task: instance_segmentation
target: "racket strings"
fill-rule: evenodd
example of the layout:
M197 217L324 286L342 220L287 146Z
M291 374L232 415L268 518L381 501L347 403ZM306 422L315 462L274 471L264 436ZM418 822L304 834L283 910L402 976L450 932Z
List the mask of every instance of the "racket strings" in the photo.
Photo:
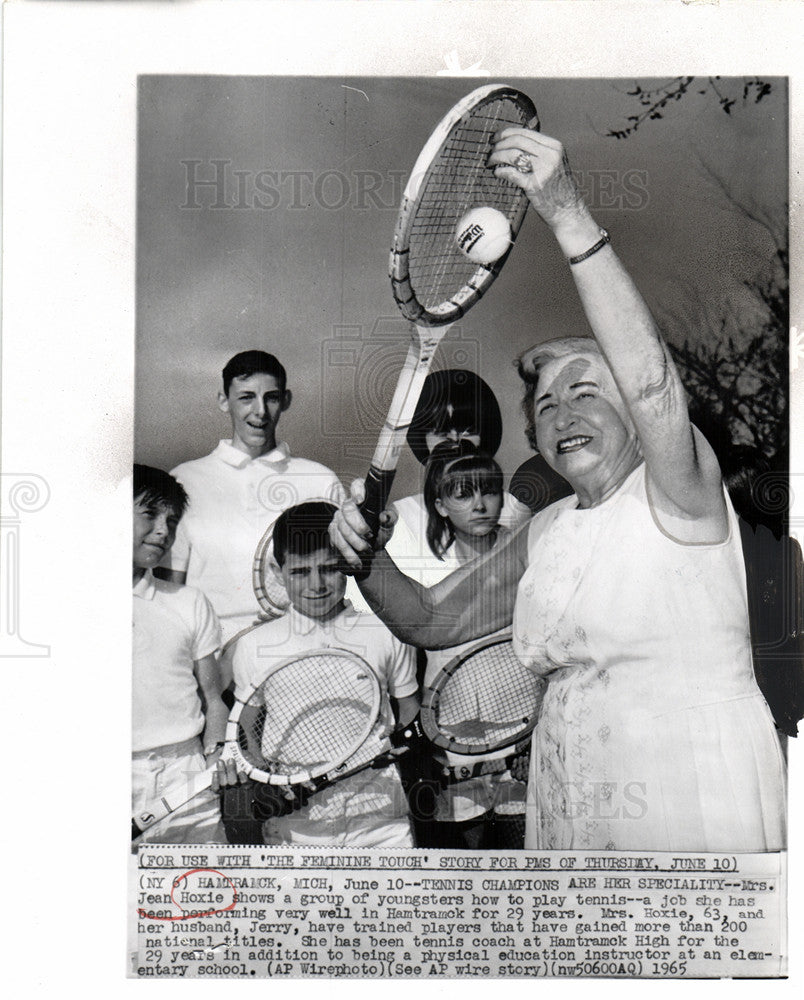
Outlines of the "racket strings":
M290 663L271 674L253 694L241 713L239 740L241 751L251 766L269 775L291 776L297 772L319 769L331 763L339 763L360 745L375 722L378 707L377 680L366 667L342 655L317 654Z
M271 728L264 728L262 741L263 757L274 762L278 770L303 768L326 763L341 753L344 748L349 749L363 732L368 717L367 704L356 699L338 698L310 705L287 721L283 731L272 719Z
M495 177L485 164L494 134L505 125L525 125L529 119L527 111L511 98L504 97L495 99L476 108L454 128L441 151L420 195L420 203L410 231L410 280L418 301L428 310L433 310L470 284L478 268L461 253L456 244L455 235L459 221L470 208L490 205L504 213L512 224L518 216L524 196L520 190Z
M540 706L543 681L518 661L509 642L483 648L460 663L447 678L440 690L434 708L436 726L441 734L468 747L487 748L490 744L501 746L532 730Z

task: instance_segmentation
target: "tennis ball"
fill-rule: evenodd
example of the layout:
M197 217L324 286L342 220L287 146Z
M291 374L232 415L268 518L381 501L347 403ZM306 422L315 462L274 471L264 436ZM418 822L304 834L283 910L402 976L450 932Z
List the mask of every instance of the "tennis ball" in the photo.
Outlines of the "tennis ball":
M504 254L511 244L511 227L505 215L492 207L484 206L471 209L463 216L458 224L455 237L459 249L470 260L479 264L488 264L494 262Z

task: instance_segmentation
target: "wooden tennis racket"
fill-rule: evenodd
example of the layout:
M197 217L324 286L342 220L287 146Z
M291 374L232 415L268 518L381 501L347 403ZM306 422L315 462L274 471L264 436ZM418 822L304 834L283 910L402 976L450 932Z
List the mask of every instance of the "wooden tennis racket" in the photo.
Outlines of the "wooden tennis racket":
M350 651L329 648L313 651L273 664L265 678L234 704L227 725L224 754L234 760L238 769L257 782L288 787L305 784L305 792L311 794L365 769L385 767L422 735L415 723L394 732L381 719L382 696L378 677L366 661ZM206 769L172 787L132 818L132 839L211 786L216 769Z
M525 747L537 722L546 684L545 680L520 662L513 650L510 633L482 640L456 656L436 676L425 690L421 712L421 727L433 745L449 753L478 759L475 765L453 765L453 777L461 779L484 773L504 770L512 755Z
M286 588L278 575L273 558L273 524L264 533L255 551L252 567L252 587L260 608L271 618L283 616L290 606Z
M416 161L402 197L390 258L390 275L394 297L403 315L413 323L412 340L366 479L366 494L359 510L374 533L386 504L407 431L438 345L450 326L475 304L495 280L509 254L529 204L523 190L499 178L485 165L496 133L505 126L539 128L535 107L528 97L508 85L488 85L475 90L454 106L435 128ZM510 225L511 241L504 253L492 263L479 265L469 260L459 248L456 237L459 222L471 208L490 207L502 212Z

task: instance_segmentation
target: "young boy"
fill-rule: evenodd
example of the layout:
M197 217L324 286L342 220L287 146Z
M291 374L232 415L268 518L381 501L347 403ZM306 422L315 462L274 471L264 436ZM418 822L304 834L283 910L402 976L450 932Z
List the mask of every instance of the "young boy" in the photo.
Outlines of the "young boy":
M237 697L246 698L252 686L261 683L271 665L295 655L327 647L355 652L370 664L380 680L382 699L378 729L393 729L392 701L398 724L405 725L415 717L418 707L414 649L399 642L374 615L357 613L344 598L346 578L340 569L340 559L329 543L328 529L336 506L322 501L310 501L288 509L277 519L273 534L274 555L291 603L290 611L282 618L260 625L240 638L235 646L233 665ZM262 828L265 842L271 845L289 844L377 847L413 847L407 804L396 767L392 765L381 769L363 771L311 795L306 804L286 815L266 820Z
M133 644L132 805L134 814L144 811L166 789L218 760L223 743L228 712L221 698L221 687L215 653L220 647L220 625L207 599L196 589L156 579L151 571L169 550L188 500L184 488L170 475L157 469L135 464L133 479ZM203 793L146 831L139 842L198 843L227 843L221 822L218 795L210 791Z
M171 471L189 495L189 509L180 526L174 548L161 564L168 579L196 587L208 598L220 621L224 646L242 630L252 625L261 613L251 582L254 554L260 539L283 510L304 500L324 498L339 504L345 494L334 472L319 463L292 455L287 444L277 438L279 420L293 402L285 368L276 357L261 350L248 350L231 357L222 371L222 389L218 393L218 407L228 417L232 434L207 455L181 464ZM229 662L225 659L220 663L224 685L231 681Z

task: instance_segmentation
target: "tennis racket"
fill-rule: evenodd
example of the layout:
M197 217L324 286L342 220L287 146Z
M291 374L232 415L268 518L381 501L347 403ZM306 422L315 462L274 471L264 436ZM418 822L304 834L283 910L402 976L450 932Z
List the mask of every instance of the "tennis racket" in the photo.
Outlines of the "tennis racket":
M411 344L366 479L366 494L359 511L375 534L387 502L396 468L423 385L438 345L451 324L465 314L491 286L508 256L527 209L527 198L521 189L497 177L485 164L496 132L507 126L539 128L535 105L522 93L505 85L490 85L478 88L454 106L437 125L415 163L403 195L390 255L390 276L394 297L403 315L414 324ZM511 243L498 260L486 265L473 264L460 250L455 238L458 224L468 210L483 206L493 207L505 215L511 227Z
M288 610L290 603L285 586L277 575L272 557L273 547L273 524L263 535L255 551L252 567L252 587L260 608L271 618L281 617Z
M382 698L378 678L367 662L354 653L336 649L320 649L274 664L263 681L234 703L227 726L224 754L234 760L238 769L257 782L288 787L307 783L306 792L313 793L366 769L384 767L423 735L415 722L392 734L380 717ZM168 789L160 798L132 818L132 839L211 786L215 769L207 769Z
M510 633L482 640L452 659L425 689L420 717L423 730L432 744L448 753L476 757L482 755L487 759L476 765L455 765L452 769L454 778L463 779L479 774L505 770L511 755L524 748L537 722L546 684L543 678L522 664L513 651Z

